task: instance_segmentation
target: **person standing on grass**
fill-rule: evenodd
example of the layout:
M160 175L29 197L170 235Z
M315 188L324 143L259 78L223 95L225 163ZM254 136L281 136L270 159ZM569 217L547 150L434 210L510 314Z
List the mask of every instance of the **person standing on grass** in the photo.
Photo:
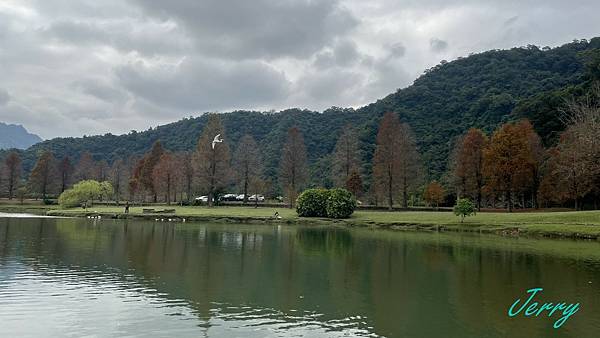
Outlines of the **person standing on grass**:
M129 212L129 201L127 201L125 207L125 214L128 214Z

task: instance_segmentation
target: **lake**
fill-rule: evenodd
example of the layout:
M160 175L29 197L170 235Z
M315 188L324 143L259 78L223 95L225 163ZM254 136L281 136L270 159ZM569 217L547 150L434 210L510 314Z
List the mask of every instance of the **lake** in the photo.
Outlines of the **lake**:
M0 337L100 336L181 337L558 337L600 337L600 243L592 241L542 240L471 234L399 232L381 230L236 224L205 224L19 217L0 219ZM526 290L537 287L544 288L540 301L580 303L580 309L557 330L552 327L558 316L508 317L507 311L517 298L526 298Z

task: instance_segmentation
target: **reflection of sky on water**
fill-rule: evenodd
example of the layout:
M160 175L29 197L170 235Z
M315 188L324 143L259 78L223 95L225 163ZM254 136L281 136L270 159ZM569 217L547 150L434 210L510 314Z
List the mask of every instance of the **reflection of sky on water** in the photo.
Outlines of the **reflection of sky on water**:
M56 269L33 262L35 269L20 261L10 260L0 263L0 337L100 336L105 337L128 336L159 337L205 336L210 337L279 337L283 336L338 337L368 337L377 336L357 327L357 322L365 325L360 316L320 322L321 313L293 310L288 315L274 309L262 309L249 306L234 306L216 303L210 304L210 319L201 319L187 301L170 299L168 295L136 283L133 275L115 276L97 271L86 272Z

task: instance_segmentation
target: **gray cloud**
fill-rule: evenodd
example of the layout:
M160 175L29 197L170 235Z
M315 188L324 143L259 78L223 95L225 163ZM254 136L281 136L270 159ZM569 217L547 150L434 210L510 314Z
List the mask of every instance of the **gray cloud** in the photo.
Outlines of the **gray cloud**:
M401 43L394 43L394 44L388 47L391 55L393 57L402 57L405 55L406 51L406 47Z
M520 16L516 15L504 21L504 26L509 26L515 23L519 18L519 17Z
M248 61L231 64L224 62L199 58L187 58L180 63L159 67L148 66L141 62L133 63L120 68L116 72L121 83L133 94L157 105L179 110L197 111L198 109L209 110L219 110L227 108L237 108L250 107L276 101L284 100L288 94L289 88L289 83L284 74L261 62L253 61Z
M87 78L73 83L73 88L86 95L88 95L102 101L109 103L126 103L128 96L126 91L121 88L116 88L113 84L105 82L103 78L94 79L92 78Z
M78 46L90 46L94 47L109 46L124 52L129 52L133 51L150 55L160 54L165 55L177 55L185 52L192 46L192 41L183 34L176 25L168 22L155 22L148 20L131 19L97 23L86 21L70 21L66 20L55 22L43 30L45 36L52 39L56 39L62 42Z
M365 57L358 52L356 43L350 40L343 40L335 43L332 48L330 48L317 54L314 63L315 66L320 69L324 69L336 66L343 67L349 67L353 65L364 57Z
M149 15L181 22L195 39L199 49L205 53L227 58L274 58L284 56L298 58L308 57L330 43L338 36L343 36L358 24L358 20L346 9L340 6L338 1L322 0L302 1L260 0L251 1L243 0L205 0L201 1L193 0L168 1L158 0L139 0L135 2Z
M462 0L376 0L372 1L352 0L102 0L23 0L3 2L0 11L0 121L24 124L28 129L45 137L120 132L146 128L204 111L240 109L282 109L292 106L318 110L333 106L360 106L374 101L410 83L426 69L438 63L442 57L448 60L493 48L506 48L531 44L555 46L579 38L590 38L600 32L600 21L596 19L600 4L593 0L582 0L578 6L559 0L496 1Z
M448 48L448 44L446 41L436 38L431 38L430 41L430 46L433 52L440 52L444 51Z
M303 93L301 100L316 101L324 104L328 106L340 106L343 101L347 101L353 97L357 89L361 88L362 81L364 81L364 76L359 73L338 69L333 69L327 71L311 74L299 80L299 88L298 92Z
M0 106L6 105L10 99L10 97L9 93L5 90L1 88L0 89Z

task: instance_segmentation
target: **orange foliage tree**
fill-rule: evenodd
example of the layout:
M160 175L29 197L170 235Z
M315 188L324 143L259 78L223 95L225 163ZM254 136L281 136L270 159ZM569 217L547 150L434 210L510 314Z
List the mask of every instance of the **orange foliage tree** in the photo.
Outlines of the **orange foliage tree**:
M486 179L486 183L489 189L504 197L505 206L509 211L513 211L515 198L519 194L523 194L527 191L531 191L537 195L537 186L535 186L533 178L540 165L539 161L539 157L534 151L535 147L531 143L536 137L535 132L528 121L524 120L517 122L504 124L494 132L488 146L484 151L484 172Z
M483 168L484 156L484 149L487 147L488 139L484 133L479 129L471 128L457 143L453 155L452 171L453 181L456 188L458 197L468 197L475 201L478 209L481 210L484 182Z
M354 194L354 196L358 198L362 193L363 191L363 183L362 179L360 175L357 171L353 171L349 176L345 184L346 189Z
M424 200L431 206L439 207L439 205L443 202L445 195L445 191L441 184L434 180L426 186L423 196Z
M164 199L167 204L170 205L172 200L176 200L176 183L181 175L181 165L177 162L177 157L169 152L165 152L161 155L160 159L154 168L153 173L154 186L158 195L159 194L164 195Z

